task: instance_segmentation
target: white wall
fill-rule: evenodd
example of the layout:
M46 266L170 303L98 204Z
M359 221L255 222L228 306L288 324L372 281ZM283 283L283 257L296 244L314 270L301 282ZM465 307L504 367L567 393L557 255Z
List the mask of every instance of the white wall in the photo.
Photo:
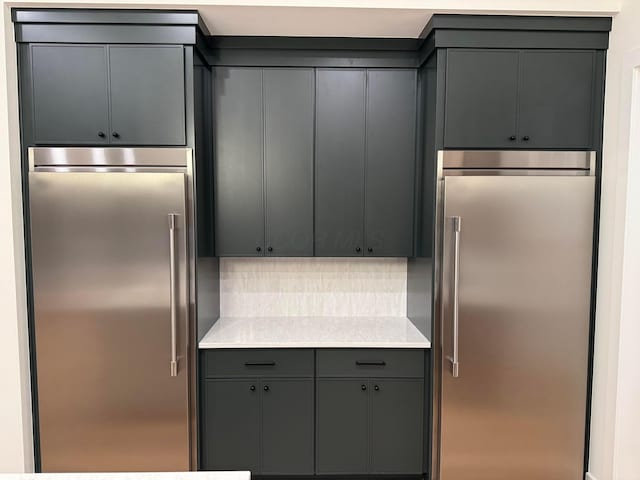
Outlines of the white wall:
M640 447L638 441L640 428L639 365L633 350L640 342L640 296L637 292L640 281L640 188L630 188L627 200L627 185L640 185L638 153L629 169L628 139L630 112L631 68L622 66L625 61L632 62L632 50L640 47L640 2L636 0L458 0L330 0L193 0L187 4L176 4L174 0L139 0L135 6L153 8L158 6L186 8L206 4L347 7L406 8L461 12L523 12L528 14L599 13L618 11L622 3L622 13L615 19L608 64L604 172L595 370L590 472L598 480L640 480ZM23 256L17 114L17 97L15 48L9 14L9 3L1 0L4 30L0 50L0 67L0 471L28 471L32 470L31 430ZM127 0L84 2L70 0L66 4L45 1L23 2L13 5L74 5L79 7L95 5L133 7Z
M640 66L640 3L636 0L624 0L621 11L614 19L608 55L605 109L605 140L603 160L603 188L597 308L593 403L589 472L592 478L599 480L640 480L640 365L637 354L637 346L640 339L640 103L640 83L637 79ZM631 99L635 74L636 78L635 98ZM631 126L631 117L635 111L635 122Z
M19 145L17 119L16 77L15 68L0 68L0 151L0 471L28 471L33 469L33 455L31 437L31 416L25 300L21 193L19 163ZM12 40L13 32L11 26L9 9L2 4L3 41L0 51L0 65L14 65L16 61L15 46Z

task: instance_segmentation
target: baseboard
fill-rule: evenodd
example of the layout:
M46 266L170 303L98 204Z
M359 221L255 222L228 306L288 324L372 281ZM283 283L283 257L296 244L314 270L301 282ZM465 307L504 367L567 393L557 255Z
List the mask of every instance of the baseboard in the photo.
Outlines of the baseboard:
M588 472L586 472L585 476L585 480L597 480L597 478L592 474Z

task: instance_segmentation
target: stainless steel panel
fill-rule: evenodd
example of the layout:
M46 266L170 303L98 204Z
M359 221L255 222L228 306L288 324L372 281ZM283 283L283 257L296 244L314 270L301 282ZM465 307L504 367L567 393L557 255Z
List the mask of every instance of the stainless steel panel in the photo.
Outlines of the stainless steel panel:
M595 177L501 177L459 176L444 178L444 218L458 215L461 219L459 273L459 378L452 377L448 362L441 362L440 435L440 480L533 480L546 479L569 480L582 478L584 447ZM442 245L441 356L451 355L453 307L453 229L444 224Z
M190 148L124 148L114 147L102 148L63 147L59 148L41 147L31 147L28 151L30 169L40 166L119 166L127 167L138 166L170 166L185 167L189 166L192 154Z
M189 470L191 437L189 402L189 313L190 299L187 254L189 212L186 207L187 177L181 173L66 173L30 172L29 177L36 358L38 376L39 428L43 471L158 471ZM177 354L179 362L176 378L170 375L171 342L169 226L167 220L169 213L177 214L176 242L178 297Z
M452 151L444 151L444 161L443 168L471 168L494 169L507 168L530 169L592 169L595 163L595 152L581 151L464 151Z

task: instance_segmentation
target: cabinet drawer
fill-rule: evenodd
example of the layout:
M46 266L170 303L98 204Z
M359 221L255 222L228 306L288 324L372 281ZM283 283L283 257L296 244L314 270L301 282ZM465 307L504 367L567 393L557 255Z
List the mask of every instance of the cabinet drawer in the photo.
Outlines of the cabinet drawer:
M424 374L424 350L367 349L323 349L317 351L317 376L322 377L411 377L422 378Z
M313 377L314 369L313 350L307 349L243 349L241 350L208 350L203 352L202 365L204 377L259 377L265 376L276 377Z

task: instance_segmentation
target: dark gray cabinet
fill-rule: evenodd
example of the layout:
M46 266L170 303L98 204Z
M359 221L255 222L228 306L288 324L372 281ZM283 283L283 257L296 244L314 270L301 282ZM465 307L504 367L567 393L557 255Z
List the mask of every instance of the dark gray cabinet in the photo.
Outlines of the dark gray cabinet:
M315 253L320 256L410 256L413 252L413 234L416 100L416 70L388 69L383 70L341 69L319 69L317 73L316 106L316 150Z
M368 408L369 398L367 381L355 379L317 379L317 423L316 427L317 443L317 474L337 474L364 473L368 471L368 454L369 421Z
M595 51L587 50L514 50L486 49L447 49L447 58L444 145L449 148L536 148L587 149L593 147L592 126L595 98L594 85Z
M313 176L314 122L314 75L312 69L265 69L263 73L264 108L264 141L265 209L266 241L267 255L313 256Z
M264 246L263 173L262 145L263 139L262 110L262 73L260 69L252 68L215 68L214 73L214 145L215 247L217 256L237 256L262 255Z
M422 412L424 411L423 404L424 385L422 380L414 379L385 379L371 379L371 472L382 474L392 473L399 474L421 472L423 467L423 439L424 425Z
M425 353L419 350L339 349L323 349L317 351L316 450L316 468L318 474L422 474L424 454L424 385Z
M107 47L102 45L36 45L30 48L32 87L33 123L35 142L41 144L108 144L109 127L107 69Z
M593 119L594 89L594 73L595 51L563 51L534 50L520 52L521 79L519 97L519 140L531 148L588 148L592 143L591 135Z
M30 49L31 101L35 144L44 145L100 145L109 144L132 145L185 145L185 96L183 47L174 45L114 45L31 44Z
M413 252L413 237L415 158L416 90L417 80L415 70L369 70L367 85L366 145L365 200L365 209L366 255L387 256L411 256Z
M260 395L259 384L256 379L217 379L203 382L203 407L201 411L201 416L203 423L203 443L202 456L203 468L207 470L250 470L254 472L258 470L260 463L260 432L259 428L260 418Z
M313 256L313 124L314 78L312 69L272 69L229 67L215 68L214 104L215 112L215 185L216 255L221 256Z
M449 147L488 148L510 148L516 144L517 129L516 125L518 74L518 50L449 49L447 55L447 70L445 132L445 145Z
M185 145L185 101L184 78L184 55L182 46L125 46L109 46L109 69L111 113L111 143L127 145Z
M365 70L348 69L317 69L316 104L316 149L315 212L315 254L321 256L352 256L361 255L364 250L364 208L365 130L366 74Z
M264 379L262 383L262 410L261 421L262 443L261 474L314 474L314 444L313 440L314 418L314 385L313 379Z
M203 352L201 358L201 371L203 375L203 392L201 404L202 429L201 434L202 468L206 470L250 470L254 474L277 475L308 475L314 473L314 403L313 350L272 350L248 349L244 350L213 350Z

